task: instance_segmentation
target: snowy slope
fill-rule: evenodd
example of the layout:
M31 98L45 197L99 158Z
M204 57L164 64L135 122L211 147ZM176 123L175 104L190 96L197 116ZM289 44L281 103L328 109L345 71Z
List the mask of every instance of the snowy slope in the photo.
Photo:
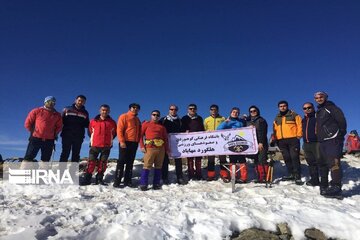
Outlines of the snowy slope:
M347 197L343 200L327 199L320 196L318 187L299 186L278 180L285 171L285 167L281 162L277 162L275 168L276 183L273 188L267 189L262 185L251 183L237 186L236 193L231 193L231 186L219 180L215 182L191 182L185 186L174 184L163 186L163 190L142 192L133 188L115 189L111 186L100 186L92 185L84 187L34 186L22 186L1 182L0 209L0 239L7 239L67 239L222 239L235 231L241 231L251 226L275 231L276 223L287 222L295 239L302 239L306 228L315 227L326 233L328 237L334 237L358 240L360 232L360 159L347 155L343 158L344 176L344 192ZM111 181L115 167L113 163L107 170L106 180ZM142 165L138 161L134 175L138 176ZM307 173L306 165L302 169Z

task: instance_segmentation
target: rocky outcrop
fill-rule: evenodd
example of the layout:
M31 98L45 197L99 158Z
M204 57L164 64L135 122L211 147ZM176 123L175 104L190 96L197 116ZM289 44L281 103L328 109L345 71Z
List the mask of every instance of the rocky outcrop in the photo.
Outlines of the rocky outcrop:
M279 223L281 224L277 224L277 230L276 232L268 231L262 229L254 228L247 229L239 233L234 233L231 239L236 240L294 240L290 228L289 228L287 223ZM320 230L315 228L309 228L311 229L306 229L304 233L305 239L314 240L326 240L330 239Z

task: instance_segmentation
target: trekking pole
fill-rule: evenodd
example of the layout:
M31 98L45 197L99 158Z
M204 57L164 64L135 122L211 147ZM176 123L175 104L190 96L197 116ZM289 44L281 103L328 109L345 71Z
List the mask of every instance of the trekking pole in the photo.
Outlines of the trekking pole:
M269 150L269 154L270 158L268 170L266 174L266 188L270 188L272 187L273 179L273 175L274 161L273 159L275 155L277 150L276 147L270 147Z

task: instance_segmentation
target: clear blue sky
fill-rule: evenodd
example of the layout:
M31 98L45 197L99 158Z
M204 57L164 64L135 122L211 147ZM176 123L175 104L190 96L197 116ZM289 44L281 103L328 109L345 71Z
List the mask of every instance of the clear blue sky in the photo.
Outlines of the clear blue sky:
M32 1L2 0L0 11L0 113L0 153L5 157L24 156L29 133L24 129L24 121L31 108L42 106L45 95L54 95L57 99L57 111L72 103L76 95L83 94L88 98L86 106L92 118L97 114L100 104L106 103L111 106L111 114L114 119L127 110L129 102L137 102L141 104L140 120L148 119L151 110L158 109L165 115L171 102L180 106L180 115L185 115L188 103L197 103L200 116L207 117L210 104L217 103L220 107L220 113L227 116L231 107L238 106L244 114L250 105L256 104L270 125L278 111L277 102L283 99L288 100L290 108L302 115L302 104L306 101L313 101L313 92L320 90L328 91L330 99L343 109L348 121L348 130L355 129L360 130L359 90L360 84L360 1L309 0L277 1L236 0L220 1L205 0L123 1ZM87 156L88 148L84 145L81 156ZM57 145L57 159L61 148L60 140ZM113 148L111 156L117 156L118 150Z

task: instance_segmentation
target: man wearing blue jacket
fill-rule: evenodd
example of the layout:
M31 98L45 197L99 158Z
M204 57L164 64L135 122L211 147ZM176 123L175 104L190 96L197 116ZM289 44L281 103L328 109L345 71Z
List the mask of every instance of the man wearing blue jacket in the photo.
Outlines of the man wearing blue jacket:
M67 162L71 151L72 151L71 162L79 162L80 156L80 152L81 148L85 135L85 128L88 128L89 124L89 114L85 108L86 98L84 95L79 95L75 98L75 102L70 106L64 108L62 115L63 122L63 126L61 135L62 139L62 152L60 158L60 162Z

